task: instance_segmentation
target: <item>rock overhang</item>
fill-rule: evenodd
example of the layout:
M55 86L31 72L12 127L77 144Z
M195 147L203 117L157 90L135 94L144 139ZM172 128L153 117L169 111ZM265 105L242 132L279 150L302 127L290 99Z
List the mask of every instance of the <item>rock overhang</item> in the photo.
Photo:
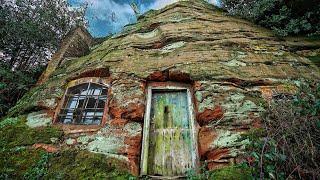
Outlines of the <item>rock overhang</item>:
M108 39L100 44L95 46L88 55L66 60L60 59L59 65L49 71L47 79L27 93L11 111L11 115L24 114L40 110L53 117L66 89L69 82L81 78L99 77L105 79L110 85L110 90L108 107L109 111L109 123L93 135L82 133L75 135L66 135L64 142L72 142L69 146L74 146L94 152L107 154L112 156L117 155L131 164L131 172L138 174L141 140L142 136L141 132L146 104L146 89L149 82L180 82L189 84L193 87L196 113L196 118L199 124L199 151L201 159L208 162L210 169L241 161L240 157L247 142L246 140L238 141L243 133L253 128L260 127L261 114L264 110L264 103L271 100L276 94L294 94L301 82L312 80L319 81L320 77L319 69L305 58L289 51L287 44L279 40L269 31L243 20L227 16L224 12L218 11L213 6L201 1L187 2L183 1L168 6L160 10L150 12L139 18L137 23L129 26L121 33ZM108 142L119 140L118 146L109 147ZM128 132L128 126L133 126L132 131ZM81 139L90 139L84 144ZM106 139L107 145L99 142Z
M88 55L77 58L73 58L61 64L50 72L48 79L41 85L34 89L30 101L37 101L36 98L40 99L52 96L52 91L60 91L69 80L98 69L105 69L104 74L128 74L146 80L153 73L159 71L178 71L184 74L188 74L192 80L221 80L233 78L250 81L262 81L270 79L289 80L297 80L301 78L310 79L320 79L319 70L307 59L290 52L286 44L278 40L270 31L243 20L227 16L226 13L205 2L199 1L181 1L168 6L163 9L147 13L139 18L137 23L126 27L123 32L108 39L99 45L95 46Z

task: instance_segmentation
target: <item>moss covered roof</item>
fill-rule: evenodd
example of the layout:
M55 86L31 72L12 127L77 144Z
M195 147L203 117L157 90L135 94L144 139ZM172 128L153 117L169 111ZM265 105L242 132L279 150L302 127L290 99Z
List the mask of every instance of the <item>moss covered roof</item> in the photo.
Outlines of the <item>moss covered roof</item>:
M258 81L269 79L288 79L292 80L299 79L320 79L319 69L306 58L290 52L288 43L275 37L272 32L241 19L229 16L218 8L203 1L179 1L160 10L150 11L138 18L138 22L125 27L124 31L106 40L93 48L89 54L81 57L65 60L49 74L47 80L33 89L11 110L11 114L17 112L22 112L37 107L41 104L51 104L53 108L55 103L50 100L62 97L67 82L90 70L99 69L107 69L111 76L118 76L124 73L137 78L145 79L155 71L177 71L189 74L192 80L220 80L234 78L242 80Z

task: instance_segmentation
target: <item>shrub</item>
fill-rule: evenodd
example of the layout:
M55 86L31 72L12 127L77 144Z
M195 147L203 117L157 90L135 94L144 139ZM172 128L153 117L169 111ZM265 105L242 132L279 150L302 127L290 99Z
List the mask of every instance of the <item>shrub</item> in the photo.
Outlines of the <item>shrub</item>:
M303 86L297 96L289 97L284 96L276 100L269 106L264 121L266 137L258 138L251 136L252 144L250 148L251 152L248 158L248 162L251 167L253 167L253 173L254 177L260 178L283 179L287 178L300 179L317 179L320 175L320 101L320 83L310 86Z
M222 0L223 7L228 10L230 14L240 16L243 18L250 20L258 24L273 30L277 35L282 36L293 35L306 34L320 36L320 19L317 17L320 17L320 3L316 0L310 0L306 2L301 0L285 1L287 0L240 0L242 1L234 0Z
M25 71L26 70L12 70L9 66L9 65L5 63L0 61L0 118L6 115L7 111L33 86L36 82L41 73L44 68L45 67L37 67L37 68Z

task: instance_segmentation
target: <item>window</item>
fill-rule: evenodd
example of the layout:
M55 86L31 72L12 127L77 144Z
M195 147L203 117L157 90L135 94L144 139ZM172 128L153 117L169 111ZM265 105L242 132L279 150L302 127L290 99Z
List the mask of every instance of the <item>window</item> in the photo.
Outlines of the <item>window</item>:
M61 110L58 116L58 122L66 124L87 125L97 125L101 124L103 117L105 107L107 100L107 87L98 84L92 83L85 83L69 88L66 93L64 102Z

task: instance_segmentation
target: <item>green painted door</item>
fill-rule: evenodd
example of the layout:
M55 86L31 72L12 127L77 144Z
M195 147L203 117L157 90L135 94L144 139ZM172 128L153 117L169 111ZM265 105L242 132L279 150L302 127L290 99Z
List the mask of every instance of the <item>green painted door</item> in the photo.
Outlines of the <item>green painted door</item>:
M153 91L151 103L149 144L148 159L148 174L158 176L183 176L189 170L194 168L193 166L192 153L196 153L193 151L191 134L192 135L190 123L190 116L188 104L188 98L186 89L181 91Z

